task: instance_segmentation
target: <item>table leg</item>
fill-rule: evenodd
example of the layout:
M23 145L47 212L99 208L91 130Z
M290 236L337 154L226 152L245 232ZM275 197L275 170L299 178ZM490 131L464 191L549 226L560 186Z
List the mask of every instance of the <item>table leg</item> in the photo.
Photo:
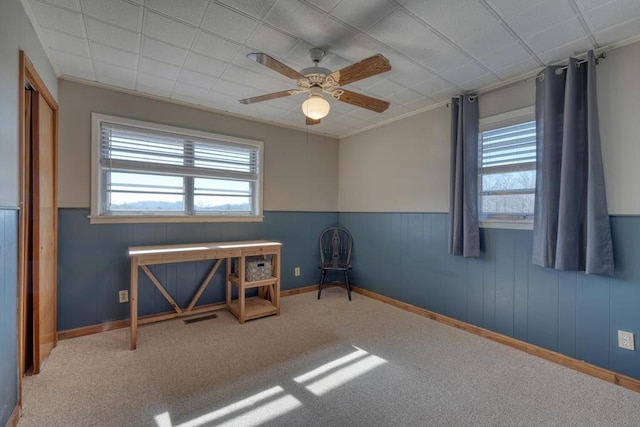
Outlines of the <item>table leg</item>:
M245 322L245 279L246 281L245 272L245 255L241 255L238 262L239 266L238 278L239 276L238 291L239 317L239 323L242 324Z
M130 315L131 319L130 323L131 327L131 350L135 350L137 345L137 337L138 309L137 305L138 295L138 260L134 256L131 260L131 264L130 293Z

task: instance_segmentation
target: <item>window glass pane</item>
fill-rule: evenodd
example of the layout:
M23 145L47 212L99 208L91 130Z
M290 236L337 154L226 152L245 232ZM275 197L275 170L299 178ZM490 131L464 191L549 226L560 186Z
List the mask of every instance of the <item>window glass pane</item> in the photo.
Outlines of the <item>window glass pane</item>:
M106 192L108 203L106 207L107 211L141 211L150 212L154 211L169 212L184 212L185 206L184 178L177 176L107 171L106 176Z
M532 215L534 210L534 194L515 194L493 195L482 196L482 213L489 215L503 214L518 215Z
M252 212L252 183L244 181L240 181L219 179L194 178L194 210L197 212L209 212L213 211L222 212L226 212L247 213Z
M482 186L483 192L492 191L514 190L535 189L536 177L536 173L534 169L529 171L522 171L493 174L486 174L482 176Z

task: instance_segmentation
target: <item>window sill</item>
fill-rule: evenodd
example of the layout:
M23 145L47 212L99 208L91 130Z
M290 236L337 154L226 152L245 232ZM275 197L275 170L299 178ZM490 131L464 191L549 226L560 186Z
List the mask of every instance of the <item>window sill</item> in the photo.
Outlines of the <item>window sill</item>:
M486 220L488 219L479 221L479 226L482 228L510 229L521 230L533 230L533 220L509 220L503 219L497 220Z
M112 224L135 223L192 223L215 222L263 222L265 216L204 216L200 215L196 216L177 216L149 215L145 216L129 215L119 215L103 216L89 215L90 224Z

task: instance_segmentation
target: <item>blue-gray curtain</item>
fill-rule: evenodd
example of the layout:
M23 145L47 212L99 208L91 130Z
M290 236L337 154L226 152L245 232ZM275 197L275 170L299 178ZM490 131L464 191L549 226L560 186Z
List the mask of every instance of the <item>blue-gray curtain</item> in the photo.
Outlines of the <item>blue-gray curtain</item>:
M574 58L570 59L568 67L547 67L536 81L537 168L535 200L532 260L534 264L559 270L584 271L588 274L612 275L614 267L611 233L604 182L596 91L595 61L593 52L589 52L587 61L581 64Z
M457 98L453 98L451 102L451 161L450 184L449 235L449 254L467 257L479 257L480 252L478 216L478 137L479 127L478 98L464 95Z

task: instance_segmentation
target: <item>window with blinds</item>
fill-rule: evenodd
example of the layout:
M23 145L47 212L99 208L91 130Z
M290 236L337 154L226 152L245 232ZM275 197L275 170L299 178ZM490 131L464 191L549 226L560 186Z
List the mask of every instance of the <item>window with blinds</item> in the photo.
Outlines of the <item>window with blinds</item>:
M479 140L479 173L480 177L479 208L481 219L527 219L533 215L534 207L534 195L536 179L536 125L534 120L521 123L505 126L481 132Z
M94 114L94 146L98 155L93 159L97 170L93 175L98 184L95 211L91 215L110 216L194 216L237 217L261 216L261 170L262 142Z

